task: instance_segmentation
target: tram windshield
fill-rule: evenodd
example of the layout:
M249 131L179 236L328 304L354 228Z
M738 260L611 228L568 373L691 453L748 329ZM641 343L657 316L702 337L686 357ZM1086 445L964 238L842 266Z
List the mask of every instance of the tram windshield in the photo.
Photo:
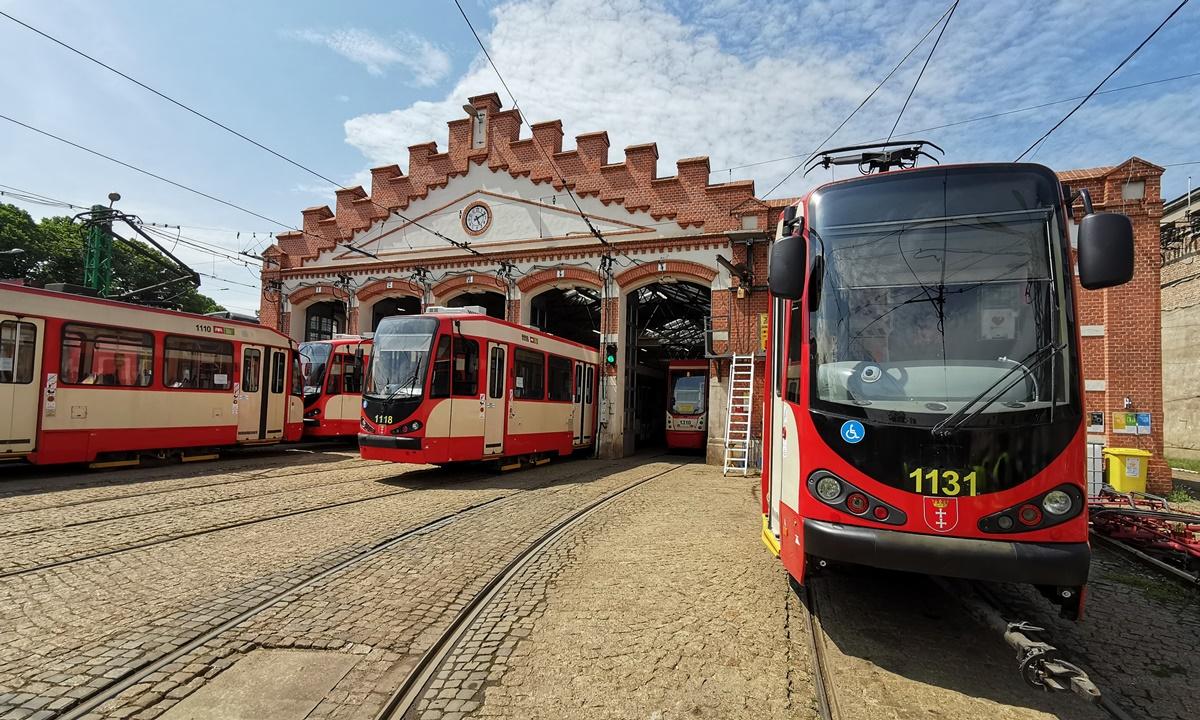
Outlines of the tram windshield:
M922 422L905 414L952 414L982 394L988 415L1067 403L1071 397L1068 315L1069 300L1061 272L1063 248L1055 206L1059 189L1036 173L991 171L974 176L943 172L915 178L898 174L891 182L851 184L822 191L810 213L812 245L819 256L819 292L810 298L810 328L813 356L814 405L854 406L890 412L893 421Z
M299 345L300 365L301 375L303 382L303 396L320 395L328 361L332 351L332 345L324 342L306 342Z
M705 391L706 377L703 372L695 370L676 370L671 372L671 400L670 413L677 415L700 415L704 413L705 407Z
M434 318L411 316L392 316L381 321L375 332L371 364L364 395L376 398L390 399L395 398L411 399L420 397L423 393L431 344L439 322Z

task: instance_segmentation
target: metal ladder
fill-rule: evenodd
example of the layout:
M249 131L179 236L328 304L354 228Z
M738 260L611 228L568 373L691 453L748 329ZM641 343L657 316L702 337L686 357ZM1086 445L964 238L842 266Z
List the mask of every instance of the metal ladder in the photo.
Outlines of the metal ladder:
M730 471L739 471L744 477L748 471L751 447L751 436L750 431L754 377L754 355L734 355L730 367L729 380L728 413L725 432L723 475L728 475Z

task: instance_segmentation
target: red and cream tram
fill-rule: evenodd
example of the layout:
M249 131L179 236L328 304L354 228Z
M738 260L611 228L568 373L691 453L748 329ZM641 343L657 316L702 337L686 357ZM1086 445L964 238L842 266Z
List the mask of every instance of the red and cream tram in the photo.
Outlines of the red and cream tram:
M355 437L360 429L363 371L371 346L371 339L352 335L339 335L330 340L312 341L299 344L299 350L304 402L304 438Z
M704 360L669 360L667 371L667 392L666 442L668 449L704 450L707 442L707 428L708 362Z
M290 340L276 331L251 323L215 318L9 284L0 284L0 460L23 459L35 464L85 463L101 466L136 463L141 454L179 454L186 459L196 459L209 450L224 446L273 443L300 438L302 402L294 387L295 357Z
M1084 480L1085 440L1077 306L1068 233L1073 197L1051 170L1035 164L983 164L899 170L825 184L786 210L770 257L770 335L764 422L763 539L801 584L817 564L833 561L971 579L1034 584L1073 619L1081 612L1090 559ZM1094 212L1083 191L1084 211L1078 230L1078 278L1084 289L1121 285L1133 275L1132 225L1124 215Z
M481 308L434 308L421 315L390 316L377 327L363 398L359 445L363 458L415 463L445 464L464 461L498 460L507 465L522 459L541 460L592 446L595 438L598 377L598 352L590 347L484 315Z

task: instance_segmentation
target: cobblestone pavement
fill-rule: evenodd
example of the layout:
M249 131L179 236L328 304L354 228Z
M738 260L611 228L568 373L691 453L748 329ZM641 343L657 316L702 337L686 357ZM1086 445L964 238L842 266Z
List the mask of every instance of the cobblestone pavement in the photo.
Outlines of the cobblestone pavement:
M409 666L488 580L555 521L584 504L626 484L671 467L674 463L643 462L616 463L578 462L559 466L555 473L527 472L519 476L549 475L558 482L530 489L519 496L481 508L442 528L411 540L329 577L211 641L99 709L96 717L156 717L252 649L326 649L363 656L359 662L309 715L309 719L372 716L403 677Z
M575 475L593 473L612 464L569 462L503 477L475 470L408 473L384 487L422 490L347 506L245 526L0 579L0 718L17 717L64 707L119 677L129 665L148 661L271 596L406 529L416 527L463 508ZM378 463L363 467L330 471L329 479L379 472L381 466L394 474L405 467ZM125 493L129 486L118 486L114 492Z
M998 633L983 627L966 612L960 603L927 576L885 572L868 568L836 567L812 579L829 672L832 682L842 718L870 720L928 719L947 720L1059 718L1063 720L1097 719L1107 717L1077 697L1045 694L1026 685L1017 672L1015 657Z
M1085 619L1077 625L1060 619L1048 601L1027 588L1006 585L997 587L1001 601L1014 613L1048 630L1050 642L1062 649L1066 658L1085 668L1095 683L1133 717L1148 720L1193 720L1200 715L1200 652L1200 595L1113 550L1094 545Z
M815 716L803 624L788 622L799 610L782 570L758 541L758 506L754 479L724 479L715 467L695 466L663 477L613 501L585 519L510 584L482 616L435 678L415 718L456 720L467 715L484 718L788 718Z

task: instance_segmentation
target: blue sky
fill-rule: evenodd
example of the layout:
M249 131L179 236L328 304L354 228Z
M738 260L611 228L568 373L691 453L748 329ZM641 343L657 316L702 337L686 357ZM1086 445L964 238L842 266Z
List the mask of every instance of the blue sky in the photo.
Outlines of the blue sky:
M625 145L658 141L661 175L672 175L677 157L711 156L715 180L752 178L761 197L793 167L796 160L744 165L809 151L853 108L944 11L950 0L852 2L779 0L463 0L530 121L562 118L567 136L608 129L616 159ZM409 0L347 4L320 2L61 2L0 0L0 8L346 185L363 183L371 166L407 162L407 146L433 139L445 146L445 121L459 117L466 96L502 89L450 0ZM293 225L304 207L333 202L330 186L0 17L0 112ZM963 0L898 128L901 133L1081 95L1093 86L1177 4L1177 0L1126 2ZM121 207L151 222L184 225L184 235L233 250L263 248L273 224L176 189L0 121L0 183L81 204L100 201L113 189L123 193ZM1134 154L1160 164L1200 161L1200 80L1198 76L1096 97L1050 139L1034 159L1059 169L1115 164ZM1063 104L922 134L945 147L950 161L1011 160L1072 106ZM1200 6L1187 6L1106 89L1200 72ZM846 144L886 136L932 42L932 37L835 139ZM257 308L255 270L182 246L178 252L199 270L225 279L204 278L204 290L235 310ZM1164 196L1182 194L1190 172L1200 186L1200 164L1167 168ZM799 193L810 179L793 178L774 195ZM34 216L54 211L29 205Z

